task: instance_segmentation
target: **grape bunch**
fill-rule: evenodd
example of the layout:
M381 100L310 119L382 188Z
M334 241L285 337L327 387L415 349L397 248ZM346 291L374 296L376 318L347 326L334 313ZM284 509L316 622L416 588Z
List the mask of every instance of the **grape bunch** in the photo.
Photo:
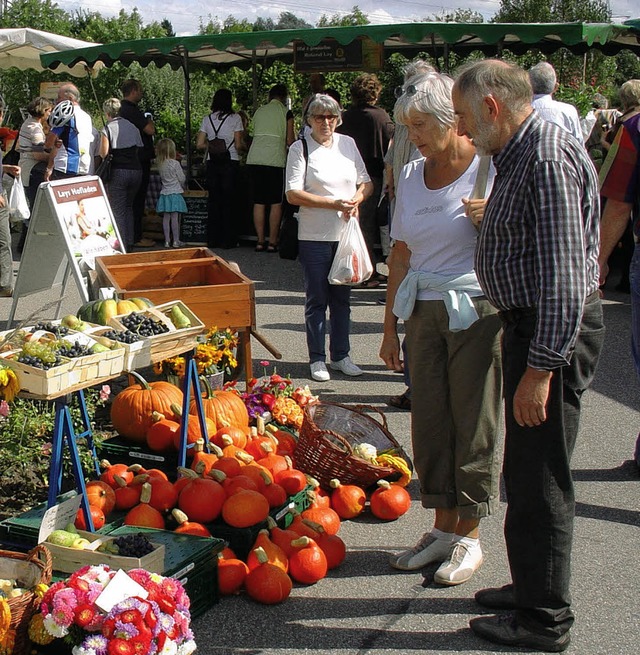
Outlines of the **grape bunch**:
M136 557L139 558L153 551L154 547L149 540L144 534L139 532L139 533L123 535L116 538L112 541L118 548L118 554L122 556Z
M25 342L17 358L19 362L31 366L42 369L49 369L62 363L62 359L57 349L50 344L44 344L36 342Z
M111 329L102 333L102 337L103 336L112 340L124 343L130 344L140 340L140 336L128 329L126 330L115 330Z
M56 325L50 322L39 321L41 322L36 323L31 330L32 333L37 331L42 330L55 334L58 338L64 336L68 334L69 330L66 326L60 325Z
M163 323L141 313L133 312L121 318L122 324L129 330L144 337L150 337L168 332L169 328Z
M62 356L72 358L82 357L91 354L91 350L90 347L77 341L73 343L67 342L62 342L57 352Z

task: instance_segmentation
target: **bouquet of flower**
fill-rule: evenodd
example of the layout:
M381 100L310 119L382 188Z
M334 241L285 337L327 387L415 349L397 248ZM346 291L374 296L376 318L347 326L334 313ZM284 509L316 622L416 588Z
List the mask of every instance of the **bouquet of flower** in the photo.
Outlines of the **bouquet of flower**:
M278 423L299 429L302 424L303 415L302 409L307 403L317 401L317 396L313 396L308 386L302 387L295 387L289 376L283 377L274 372L271 376L266 374L266 368L269 364L268 360L259 363L265 368L265 374L261 379L254 378L248 382L248 391L240 394L245 403L250 419L255 420L258 416L263 417L270 414Z
M238 334L227 328L223 330L213 327L208 331L203 341L197 344L194 356L198 375L212 375L219 372L224 372L228 374L237 366L235 352L238 345ZM185 359L181 356L176 356L154 364L154 372L158 374L165 374L183 377L185 373Z
M114 605L108 613L102 612L94 603L117 572L104 565L84 567L70 576L67 580L54 583L43 596L39 612L32 617L29 629L30 640L43 645L49 643L55 638L63 638L73 646L73 655L165 655L189 655L197 649L190 627L189 599L181 583L175 579L150 573L143 569L133 569L127 574L148 592L147 598L131 597Z

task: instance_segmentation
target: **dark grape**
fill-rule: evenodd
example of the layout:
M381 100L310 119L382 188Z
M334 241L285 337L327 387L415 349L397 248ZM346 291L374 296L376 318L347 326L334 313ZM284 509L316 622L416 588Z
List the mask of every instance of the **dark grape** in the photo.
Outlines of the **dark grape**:
M41 330L53 333L58 337L66 336L69 332L69 330L66 326L60 325L56 325L51 322L46 322L42 321L35 324L31 330L32 333Z
M119 554L125 556L140 558L154 550L154 547L144 533L137 533L119 536L113 542L118 546Z

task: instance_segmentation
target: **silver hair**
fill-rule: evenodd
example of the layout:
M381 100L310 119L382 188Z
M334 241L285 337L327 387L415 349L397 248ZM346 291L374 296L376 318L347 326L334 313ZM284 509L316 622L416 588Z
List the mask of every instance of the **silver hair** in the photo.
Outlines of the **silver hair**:
M429 63L422 59L416 59L406 64L403 68L403 75L405 82L414 77L436 72L436 69Z
M444 129L453 128L456 123L456 118L451 97L451 93L454 83L451 78L443 74L432 72L425 75L410 78L411 84L406 85L404 92L397 100L394 109L394 118L397 123L407 124L411 113L416 112L433 115Z
M306 121L308 125L311 125L312 117L315 115L330 114L337 116L338 118L336 126L342 125L341 109L336 100L330 96L325 94L316 94L309 104L306 113Z
M103 110L106 115L111 118L118 116L121 106L121 102L118 98L112 97L103 102Z
M58 98L66 99L70 100L75 103L79 103L80 99L80 93L78 89L73 83L67 83L60 86L58 93Z
M528 70L529 78L534 94L542 94L547 95L553 93L556 87L557 81L556 73L552 65L547 62L539 62Z
M514 114L519 113L531 105L533 93L527 72L518 66L498 59L490 59L475 61L465 64L458 69L456 76L456 88L477 113L485 97L491 96L497 99L502 103L506 110Z
M631 79L621 85L619 95L623 110L627 111L640 105L640 80L636 79Z

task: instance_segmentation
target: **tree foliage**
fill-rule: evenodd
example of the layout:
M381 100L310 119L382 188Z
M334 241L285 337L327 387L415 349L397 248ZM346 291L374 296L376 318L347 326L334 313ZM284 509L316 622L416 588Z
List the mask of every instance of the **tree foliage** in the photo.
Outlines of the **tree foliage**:
M354 5L351 12L346 14L341 14L337 13L330 17L324 14L320 18L317 25L319 27L342 27L362 25L366 25L370 23L370 21L357 5Z

